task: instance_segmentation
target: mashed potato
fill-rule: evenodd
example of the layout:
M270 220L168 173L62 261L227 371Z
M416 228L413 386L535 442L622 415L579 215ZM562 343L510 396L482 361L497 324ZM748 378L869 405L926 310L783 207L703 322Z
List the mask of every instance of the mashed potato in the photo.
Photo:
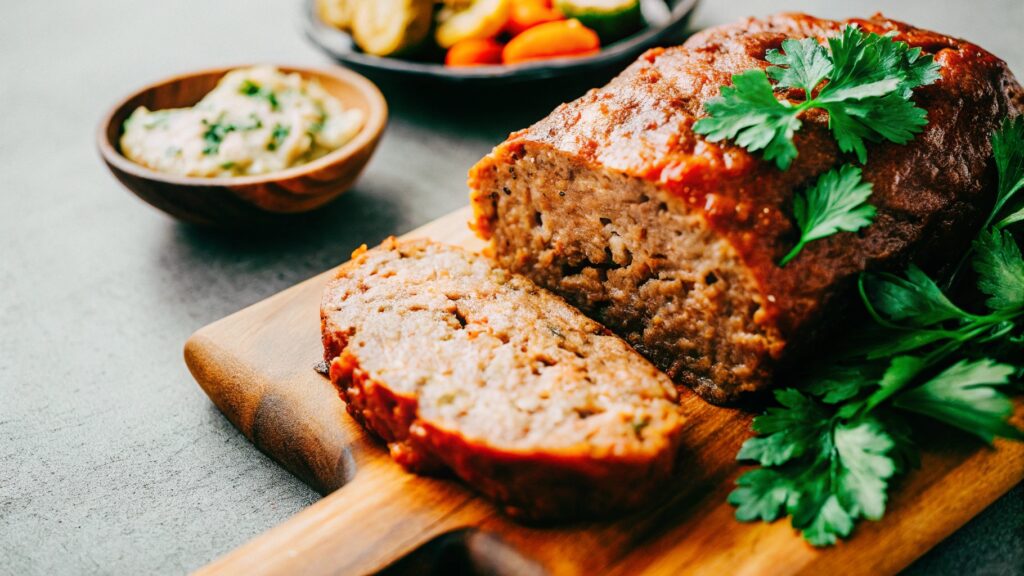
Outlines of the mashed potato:
M223 177L267 174L307 163L343 146L359 132L364 120L360 110L346 108L314 81L306 81L298 74L284 74L271 66L232 70L195 107L152 111L140 106L125 122L121 145L122 153L134 162L158 171L178 175L202 177Z

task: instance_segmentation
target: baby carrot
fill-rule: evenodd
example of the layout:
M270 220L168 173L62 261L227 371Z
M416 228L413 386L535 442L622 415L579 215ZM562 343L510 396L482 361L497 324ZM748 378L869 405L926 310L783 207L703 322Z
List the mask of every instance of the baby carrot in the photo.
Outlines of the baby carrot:
M598 35L592 30L584 26L577 20L573 19L540 24L529 29L511 39L504 49L502 59L505 64L512 64L530 61L566 57L576 57L589 55L597 52L601 46Z
M532 27L543 23L565 19L561 12L551 7L550 1L542 0L512 0L510 16L505 29L511 36L515 36Z
M454 44L448 51L446 55L445 64L451 67L457 67L502 64L503 45L492 39L467 39Z

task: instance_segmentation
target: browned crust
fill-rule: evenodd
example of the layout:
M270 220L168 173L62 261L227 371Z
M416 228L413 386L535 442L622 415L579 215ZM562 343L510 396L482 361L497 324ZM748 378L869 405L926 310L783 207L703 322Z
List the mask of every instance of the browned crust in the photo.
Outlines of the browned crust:
M542 451L516 452L498 449L485 443L467 439L455 431L443 429L419 418L417 397L396 392L361 368L358 353L348 347L349 335L330 324L328 313L321 311L324 356L330 367L330 378L352 417L386 443L393 459L411 472L422 474L452 473L495 502L510 516L529 521L543 521L605 517L635 509L652 500L672 475L681 439L681 427L667 438L669 446L652 454L600 458L546 453ZM339 277L360 264L365 247L353 253L353 259L340 269ZM395 250L398 241L390 237L382 247Z
M765 308L757 321L781 335L781 353L765 352L765 365L777 365L804 354L814 343L823 319L840 311L849 300L855 277L864 270L902 268L912 261L939 275L968 244L994 194L995 178L989 136L1004 117L1020 114L1024 92L1003 61L971 43L877 16L867 19L831 21L800 14L783 14L702 31L681 47L650 50L611 83L559 108L531 128L515 133L469 172L475 214L473 225L480 237L491 238L499 215L479 186L496 163L513 158L527 146L542 146L572 157L595 170L608 170L656 183L662 190L682 200L688 211L704 215L707 225L730 242L756 282ZM942 80L915 91L914 100L928 112L929 125L905 147L889 143L869 145L869 159L863 177L875 186L871 201L879 210L874 224L859 233L841 233L809 244L798 258L782 269L776 264L795 242L798 233L791 218L793 194L827 170L852 159L839 153L823 114L807 114L795 141L801 154L786 172L729 143L710 143L692 131L693 122L703 114L704 103L731 82L731 75L767 65L763 54L789 37L825 37L834 35L851 22L877 33L896 32L896 38L931 54L942 67ZM701 394L720 401L729 397L705 392Z

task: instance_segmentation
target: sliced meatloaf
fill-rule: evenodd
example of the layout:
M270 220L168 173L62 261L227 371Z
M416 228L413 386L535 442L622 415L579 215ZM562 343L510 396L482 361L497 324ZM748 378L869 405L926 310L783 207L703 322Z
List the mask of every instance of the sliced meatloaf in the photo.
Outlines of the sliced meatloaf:
M559 298L522 277L494 267L490 260L457 248L424 241L402 242L391 239L378 248L356 254L326 290L322 304L322 334L331 380L337 387L351 415L387 443L395 460L412 471L426 473L448 470L519 517L542 519L607 515L642 504L671 476L682 425L674 384L627 344Z
M913 261L933 273L953 261L968 243L993 198L995 181L989 137L1002 119L1021 110L1021 89L1004 62L973 44L883 18L839 22L788 13L762 20L752 19L697 34L681 47L650 50L610 83L560 107L538 123L512 135L470 171L475 230L489 240L500 264L559 294L620 335L682 385L691 387L707 400L721 404L769 386L774 374L816 345L825 320L838 314L861 270L900 268ZM821 173L855 159L840 153L827 128L827 114L805 114L795 141L800 154L787 172L728 142L712 143L692 131L693 123L734 74L768 65L764 54L787 38L835 36L845 24L856 24L871 32L888 33L932 55L941 66L941 81L914 91L914 101L927 111L929 125L908 145L881 143L870 146L863 177L874 185L871 201L879 210L874 224L858 233L841 233L811 243L784 269L776 265L800 236L791 214L794 192L809 186Z

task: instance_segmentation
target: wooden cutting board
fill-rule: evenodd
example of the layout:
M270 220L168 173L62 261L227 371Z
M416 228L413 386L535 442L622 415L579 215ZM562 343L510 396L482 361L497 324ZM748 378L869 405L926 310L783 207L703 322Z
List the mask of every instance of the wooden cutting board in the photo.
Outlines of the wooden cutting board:
M690 418L674 492L657 506L613 522L534 527L515 524L456 481L412 476L391 461L384 447L365 434L345 413L343 404L329 382L313 369L322 358L318 305L323 287L334 275L329 271L197 331L185 345L185 359L194 377L227 418L263 451L326 497L280 525L200 570L200 574L363 574L387 568L394 573L450 573L453 567L500 574L895 574L970 519L1024 478L1024 445L998 441L994 450L960 434L937 429L924 440L922 466L898 481L883 521L861 523L850 540L830 549L816 549L806 544L785 520L770 524L737 522L725 498L744 467L733 460L739 446L749 436L750 414L708 405L689 393L682 406ZM409 234L479 249L480 244L467 229L468 208L443 217Z

